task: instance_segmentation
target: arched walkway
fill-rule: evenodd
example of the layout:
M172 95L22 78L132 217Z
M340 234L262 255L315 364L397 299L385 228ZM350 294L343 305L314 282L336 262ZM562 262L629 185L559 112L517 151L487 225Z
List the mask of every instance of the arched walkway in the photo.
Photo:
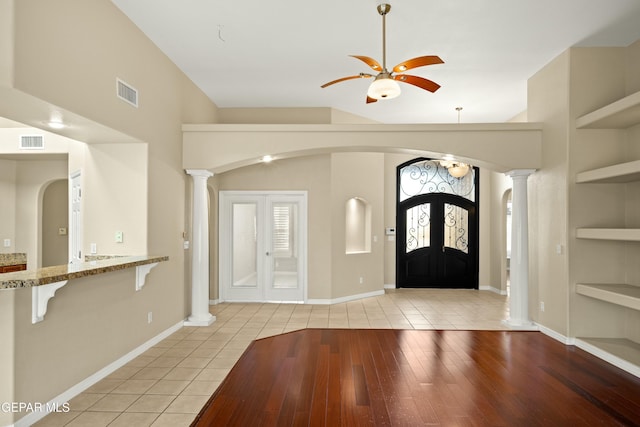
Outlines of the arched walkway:
M540 124L520 123L501 124L445 125L183 125L183 166L197 183L206 177L240 167L258 163L267 155L275 159L288 158L316 154L354 151L361 152L384 152L407 153L435 158L451 155L458 159L495 171L505 173L514 180L514 232L512 236L512 258L516 260L512 268L511 284L513 304L511 308L511 317L505 322L511 326L520 328L530 326L527 307L528 269L527 177L540 166L542 133ZM209 276L201 273L208 270L208 256L198 258L207 265L194 261L193 268L192 305L200 310L208 303ZM203 228L203 221L207 221L210 215L207 204L194 205L193 220L194 230ZM206 185L194 185L193 200L206 200ZM199 253L208 253L208 238L198 240Z

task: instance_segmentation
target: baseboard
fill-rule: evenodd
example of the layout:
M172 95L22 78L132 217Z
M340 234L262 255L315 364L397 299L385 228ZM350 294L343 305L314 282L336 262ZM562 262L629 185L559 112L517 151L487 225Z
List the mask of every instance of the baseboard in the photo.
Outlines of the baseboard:
M43 408L63 408L65 404L74 397L134 359L184 326L184 321L180 321L123 356L85 379L54 398L45 404L41 405ZM47 410L37 412L33 411L16 421L12 426L19 427L28 427L49 414Z
M305 302L308 304L326 305L342 303L361 299L376 296L384 295L384 290L379 290L366 293L347 296L334 299L309 299Z
M575 339L575 346L607 362L639 378L640 378L640 368L636 365L622 358L578 338L579 339Z
M384 287L384 289L396 289L396 285L394 284L385 284Z
M502 290L491 286L485 285L480 285L479 288L479 290L488 291L501 295L505 296L507 294L506 290Z
M222 301L220 299L216 299L214 300L209 300L209 305L216 305L221 303Z
M553 330L536 322L534 322L538 327L540 332L566 345L575 345L575 338L565 336L556 331Z

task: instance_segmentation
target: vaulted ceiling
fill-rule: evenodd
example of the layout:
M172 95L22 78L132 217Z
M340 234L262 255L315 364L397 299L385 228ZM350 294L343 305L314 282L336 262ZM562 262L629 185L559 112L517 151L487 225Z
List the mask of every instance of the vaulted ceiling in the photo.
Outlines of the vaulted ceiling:
M342 77L372 71L362 62L347 55L364 55L382 61L382 20L376 9L379 0L327 0L316 2L293 0L180 0L111 0L220 107L331 107L385 123L444 123L458 121L457 107L462 107L461 122L503 122L526 110L526 80L556 56L571 46L626 46L640 38L640 2L636 0L406 0L390 1L392 8L387 18L387 68L407 59L425 55L439 55L445 63L413 69L410 73L433 80L442 86L436 93L430 93L403 83L401 97L366 105L366 91L372 79L355 79L322 89L321 84Z

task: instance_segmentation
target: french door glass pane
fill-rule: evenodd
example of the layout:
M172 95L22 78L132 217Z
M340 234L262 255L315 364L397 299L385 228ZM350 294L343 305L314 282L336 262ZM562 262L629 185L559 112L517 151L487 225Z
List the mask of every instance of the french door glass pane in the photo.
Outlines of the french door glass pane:
M444 246L447 247L457 249L465 253L468 253L468 210L456 205L445 203L444 208Z
M430 246L430 203L425 203L427 204L418 205L411 208L406 211L406 254L414 250Z
M296 235L298 218L298 207L297 203L274 202L272 205L272 251L271 255L272 269L272 288L285 289L294 289L298 287L298 248Z
M247 288L253 288L257 287L257 203L234 203L232 209L232 240L233 252L232 261L233 265L232 270L232 287Z

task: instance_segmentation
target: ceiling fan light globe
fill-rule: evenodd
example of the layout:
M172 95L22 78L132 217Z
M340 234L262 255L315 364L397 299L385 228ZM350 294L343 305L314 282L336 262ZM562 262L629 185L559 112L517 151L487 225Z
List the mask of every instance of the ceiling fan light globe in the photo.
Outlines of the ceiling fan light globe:
M391 99L399 96L401 92L399 84L395 80L388 78L379 78L372 82L372 83L369 87L367 94L369 97L377 100L384 99Z
M465 176L469 171L469 165L468 165L464 163L458 163L453 166L449 168L448 169L449 174L454 177L457 178L461 178Z

